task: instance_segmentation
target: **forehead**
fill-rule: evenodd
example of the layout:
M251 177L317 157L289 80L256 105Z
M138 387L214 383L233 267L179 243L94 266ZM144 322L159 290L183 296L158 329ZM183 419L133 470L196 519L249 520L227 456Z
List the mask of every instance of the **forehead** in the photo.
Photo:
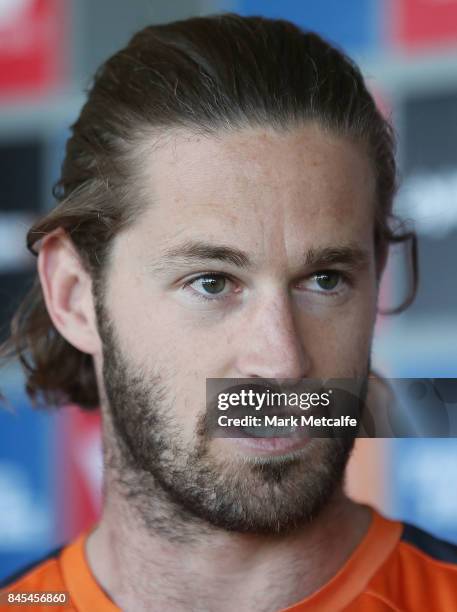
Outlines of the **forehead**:
M175 133L148 150L148 142L140 165L141 198L146 201L145 212L135 230L160 243L180 238L193 237L200 232L206 239L210 233L215 239L234 238L255 245L282 245L305 241L314 236L315 241L325 234L333 241L339 238L354 241L356 234L372 235L375 200L375 180L372 165L364 146L347 138L326 132L313 122L282 131L259 127L220 132L213 136L203 136L184 131Z

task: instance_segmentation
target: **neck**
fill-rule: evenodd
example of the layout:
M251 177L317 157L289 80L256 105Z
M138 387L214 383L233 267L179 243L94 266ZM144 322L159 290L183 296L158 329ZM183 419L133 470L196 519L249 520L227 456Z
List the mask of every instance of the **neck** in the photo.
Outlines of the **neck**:
M185 515L158 489L155 498L142 499L140 494L127 498L125 486L107 468L106 473L104 510L99 524L89 537L86 551L90 567L103 589L120 608L127 611L172 609L178 612L193 609L224 612L229 610L269 612L287 607L310 595L330 580L342 566L365 535L371 520L370 509L349 500L340 489L336 491L332 500L314 520L293 533L271 536L233 533L221 530Z

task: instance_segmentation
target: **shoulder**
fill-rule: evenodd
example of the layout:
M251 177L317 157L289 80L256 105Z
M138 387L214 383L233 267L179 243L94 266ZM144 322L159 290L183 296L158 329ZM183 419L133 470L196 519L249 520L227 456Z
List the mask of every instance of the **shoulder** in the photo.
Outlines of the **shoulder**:
M379 599L392 604L392 609L399 610L417 610L424 609L449 612L457 612L457 545L439 538L420 528L408 523L403 523L400 537L394 549L376 574L366 590L365 595L374 599Z
M424 530L418 527L408 523L404 523L401 537L399 545L401 551L406 556L430 567L430 571L449 571L457 577L457 545L439 538Z

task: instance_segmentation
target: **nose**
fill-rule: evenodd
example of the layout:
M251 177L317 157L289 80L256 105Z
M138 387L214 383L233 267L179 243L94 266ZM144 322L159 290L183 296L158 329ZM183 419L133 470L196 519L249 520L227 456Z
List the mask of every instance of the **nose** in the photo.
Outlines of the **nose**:
M273 378L280 382L292 379L300 379L310 376L311 366L311 357L305 346L302 330L298 326L293 306L288 295L275 295L267 299L259 300L246 320L237 360L237 378Z

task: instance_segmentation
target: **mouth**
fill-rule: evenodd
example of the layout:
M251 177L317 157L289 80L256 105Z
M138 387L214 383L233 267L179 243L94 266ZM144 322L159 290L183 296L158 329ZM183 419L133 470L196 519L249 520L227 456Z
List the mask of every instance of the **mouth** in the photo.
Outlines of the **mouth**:
M265 422L265 418L252 415L240 414L235 418L232 412L230 425L221 432L219 436L230 442L230 446L235 448L241 454L251 456L280 456L295 452L305 446L310 439L305 430L299 426L299 415L289 413L287 417L283 414L278 415L270 413L263 416L270 418L270 422Z
M285 425L280 427L271 425L261 425L257 426L247 425L238 428L238 431L243 434L243 437L248 438L261 438L274 439L295 436L298 431L298 425Z
M226 438L225 440L239 452L244 455L252 456L277 457L295 454L302 449L311 441L310 437L299 436L279 437L254 437Z

